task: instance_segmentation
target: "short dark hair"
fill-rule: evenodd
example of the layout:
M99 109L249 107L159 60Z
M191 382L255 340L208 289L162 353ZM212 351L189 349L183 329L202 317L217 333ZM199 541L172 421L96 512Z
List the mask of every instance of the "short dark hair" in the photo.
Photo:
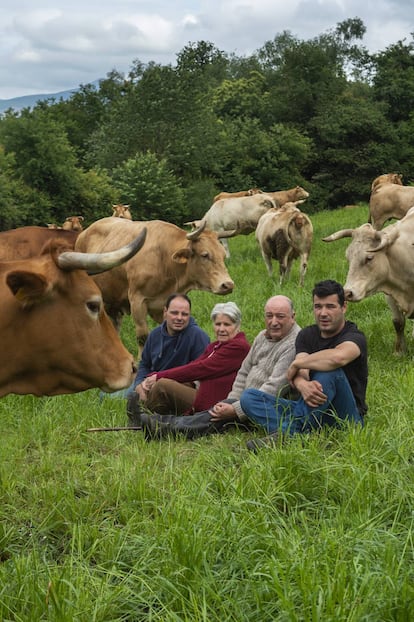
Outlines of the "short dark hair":
M165 308L168 309L172 301L177 298L181 298L187 301L191 311L191 301L189 297L185 294L179 293L173 293L168 296L168 297L165 304Z
M340 283L334 280L327 279L329 280L318 281L320 282L316 283L312 291L312 297L316 296L319 298L324 298L328 296L336 294L337 295L340 306L344 306L345 302L345 295L343 287Z

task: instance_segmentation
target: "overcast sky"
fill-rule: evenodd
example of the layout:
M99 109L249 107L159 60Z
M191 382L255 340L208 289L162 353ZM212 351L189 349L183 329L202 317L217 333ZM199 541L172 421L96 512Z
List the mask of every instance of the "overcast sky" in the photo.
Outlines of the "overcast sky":
M399 40L411 41L411 34L414 30L414 0L147 0L2 0L0 7L0 99L7 99L23 95L53 93L78 87L104 77L113 69L127 73L136 58L145 63L151 60L162 64L175 63L177 54L189 43L204 40L212 42L220 50L242 56L253 52L286 29L300 39L307 40L336 27L337 23L356 16L362 19L367 29L363 44L372 52L382 50Z

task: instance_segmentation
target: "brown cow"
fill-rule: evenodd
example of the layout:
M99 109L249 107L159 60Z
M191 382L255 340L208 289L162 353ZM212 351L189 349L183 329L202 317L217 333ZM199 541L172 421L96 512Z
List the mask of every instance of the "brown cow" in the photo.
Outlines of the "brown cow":
M300 186L296 186L296 187L286 190L265 193L268 195L276 202L277 206L282 207L286 203L290 202L294 202L307 199L309 197L309 193Z
M222 192L218 194L214 197L213 202L220 201L218 200L237 197L251 196L255 194L258 194L263 192L261 189L257 188L250 188L252 189L242 191L234 192Z
M65 219L65 221L62 226L62 229L66 230L77 231L79 232L83 230L83 227L81 223L83 222L84 218L81 216L70 216Z
M123 315L131 312L135 325L137 338L140 345L144 342L148 333L147 317L148 313L156 322L162 323L163 317L163 309L167 296L172 292L186 293L191 290L202 290L221 295L231 293L234 285L224 264L224 250L215 232L198 230L188 233L173 224L158 220L141 222L111 217L94 222L78 236L75 249L84 252L101 252L110 250L133 239L145 226L148 230L145 248L140 252L139 261L132 260L108 273L96 276L96 281L101 289L106 308L115 325L119 329Z
M272 259L279 261L280 284L289 277L293 260L300 257L300 270L299 285L303 286L313 239L313 227L309 217L297 208L299 202L287 202L282 208L270 209L259 219L255 235L260 247L263 258L270 277L273 271Z
M65 243L67 248L74 248L75 242L79 232L75 231L68 231L60 229L57 230L46 227L32 226L28 226L0 232L0 260L26 259L38 255L46 242L52 239L58 239Z
M40 255L29 259L0 262L0 333L1 337L0 362L0 397L11 393L41 396L80 392L98 386L104 391L115 391L130 385L134 371L133 357L123 345L109 318L104 311L102 297L99 289L87 272L96 273L117 266L131 258L143 245L145 238L145 229L142 235L131 244L116 251L99 256L68 251L65 243L55 239L48 242Z
M114 217L125 218L131 220L132 220L132 216L130 210L130 205L126 204L117 204L112 206L113 211L112 216Z

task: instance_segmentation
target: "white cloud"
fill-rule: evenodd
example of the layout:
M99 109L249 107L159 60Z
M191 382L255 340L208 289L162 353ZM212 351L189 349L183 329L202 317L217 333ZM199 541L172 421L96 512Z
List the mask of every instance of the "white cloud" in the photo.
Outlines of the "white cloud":
M414 29L414 3L408 0L328 0L179 0L173 3L169 0L110 0L91 0L87 2L75 0L42 0L42 9L34 10L32 0L3 0L0 9L0 99L34 93L55 92L76 87L103 77L113 68L126 73L136 58L145 62L175 63L176 55L190 42L207 40L226 52L242 55L251 53L283 31L288 30L301 39L309 39L336 27L337 23L349 18L360 17L368 29L363 43L372 51L383 50L389 45L405 37L411 41L410 31Z

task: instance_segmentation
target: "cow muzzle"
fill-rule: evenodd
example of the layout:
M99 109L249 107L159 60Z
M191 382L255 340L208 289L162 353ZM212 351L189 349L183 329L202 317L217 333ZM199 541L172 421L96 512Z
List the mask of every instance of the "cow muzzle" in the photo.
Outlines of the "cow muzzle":
M228 294L232 292L234 288L234 282L232 281L224 281L220 286L218 292L220 294Z

